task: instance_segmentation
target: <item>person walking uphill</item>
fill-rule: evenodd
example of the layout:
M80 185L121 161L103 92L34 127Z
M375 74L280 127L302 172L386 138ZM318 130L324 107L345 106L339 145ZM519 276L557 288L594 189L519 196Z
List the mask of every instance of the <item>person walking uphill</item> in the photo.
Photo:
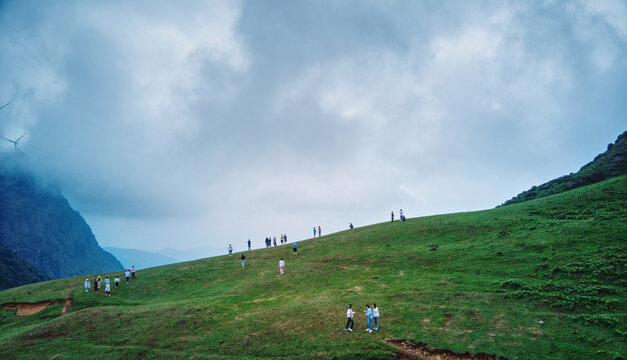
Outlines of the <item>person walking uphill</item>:
M242 254L241 257L242 267L245 267L245 260L246 258L244 254Z
M91 287L91 285L89 279L86 279L84 284L85 290L85 292L88 292L90 287Z
M372 310L368 304L366 304L366 306L367 310L364 310L366 316L368 328L365 331L372 332L372 326L371 322L372 318Z
M345 327L345 331L352 331L350 332L354 331L352 330L354 326L354 322L353 318L354 312L352 309L352 305L350 304L348 305L347 314L347 322Z
M93 283L94 285L94 291L97 292L98 292L99 282L97 278L96 278Z
M134 280L136 274L136 270L134 266L132 266L131 269L131 276Z
M129 282L130 274L130 270L126 269L125 272L126 283L128 284Z
M105 285L105 296L111 296L110 287L110 283L106 282Z
M284 275L283 274L285 270L285 262L282 257L279 262L280 274L280 275Z
M374 321L374 330L379 330L378 328L379 310L376 304L377 303L373 303L373 314L372 314Z
M116 289L119 288L119 284L120 280L118 275L116 275L114 279L115 287Z
M297 246L296 242L294 243L293 244L293 255L296 256L297 256Z

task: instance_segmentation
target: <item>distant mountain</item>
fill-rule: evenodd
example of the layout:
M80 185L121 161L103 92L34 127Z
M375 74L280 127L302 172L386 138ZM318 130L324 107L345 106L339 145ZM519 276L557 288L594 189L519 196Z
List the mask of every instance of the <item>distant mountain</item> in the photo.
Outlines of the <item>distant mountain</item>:
M37 282L49 280L50 278L45 274L40 271L31 264L0 243L0 290L1 290Z
M111 247L105 247L104 249L116 256L124 266L125 268L130 269L133 265L138 269L142 269L179 262L179 260L159 254L151 252L135 249L130 249Z
M57 188L46 186L35 180L33 174L22 165L25 159L13 154L0 154L0 243L53 279L102 272L122 271L122 265L115 257L102 249L98 244L89 226L78 212L73 209Z
M534 186L530 189L519 194L513 198L503 203L501 206L505 206L555 194L592 184L611 178L619 176L627 173L627 130L620 135L614 143L609 143L605 152L596 156L593 161L583 166L578 172L563 176L538 186Z

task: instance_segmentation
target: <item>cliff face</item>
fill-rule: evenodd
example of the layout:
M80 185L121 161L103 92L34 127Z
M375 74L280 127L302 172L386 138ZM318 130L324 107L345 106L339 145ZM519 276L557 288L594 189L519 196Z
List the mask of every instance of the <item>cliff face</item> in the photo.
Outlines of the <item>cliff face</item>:
M572 173L550 181L546 183L532 188L519 194L513 198L502 204L502 206L526 201L563 192L602 181L614 177L620 176L627 173L627 131L620 134L615 142L608 144L607 150L603 153L596 156L593 161L585 165L576 173Z
M72 209L68 202L58 190L40 185L30 173L18 166L11 165L12 161L7 161L7 157L0 157L0 243L43 272L53 279L93 273L118 271L124 268L114 256L100 248L89 226L78 212Z

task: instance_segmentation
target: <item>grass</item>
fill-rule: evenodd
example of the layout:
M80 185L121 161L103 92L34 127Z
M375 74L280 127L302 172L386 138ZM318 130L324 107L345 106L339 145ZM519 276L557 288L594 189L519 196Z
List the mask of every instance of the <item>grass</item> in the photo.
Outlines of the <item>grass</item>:
M24 286L0 292L0 303L61 300L71 293L73 301L68 314L61 317L62 301L34 315L17 317L14 310L0 310L0 358L111 359L146 358L190 359L305 358L376 359L397 357L394 349L383 341L387 339L406 339L457 352L482 352L518 359L617 359L626 357L627 207L627 175L553 196L491 210L409 219L404 223L383 223L298 242L299 256L292 257L291 245L247 252L246 268L241 267L239 253L143 270L129 285L124 284L109 297L82 290L84 277L63 279ZM375 301L381 310L380 332L365 333L365 320L360 310ZM358 314L354 333L344 332L346 304L351 303ZM287 261L286 274L280 277L277 263L282 256Z

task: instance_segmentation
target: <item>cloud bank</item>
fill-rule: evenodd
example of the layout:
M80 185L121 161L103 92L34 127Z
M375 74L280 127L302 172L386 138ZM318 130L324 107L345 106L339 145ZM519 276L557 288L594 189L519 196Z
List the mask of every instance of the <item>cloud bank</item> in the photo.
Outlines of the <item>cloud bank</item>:
M242 250L248 237L260 247L265 236L288 233L293 241L310 236L312 226L322 225L324 233L345 229L351 220L356 226L387 220L390 211L402 208L409 217L493 207L526 188L580 168L625 129L627 81L627 6L623 1L502 3L383 1L241 2L198 1L181 4L154 1L90 3L76 2L34 4L10 0L0 5L0 68L4 69L0 84L0 101L14 101L0 112L0 132L11 139L27 133L19 148L63 189L73 206L85 216L102 245L150 250L200 248L199 257L220 253L230 243ZM0 149L11 152L12 144L5 142Z

